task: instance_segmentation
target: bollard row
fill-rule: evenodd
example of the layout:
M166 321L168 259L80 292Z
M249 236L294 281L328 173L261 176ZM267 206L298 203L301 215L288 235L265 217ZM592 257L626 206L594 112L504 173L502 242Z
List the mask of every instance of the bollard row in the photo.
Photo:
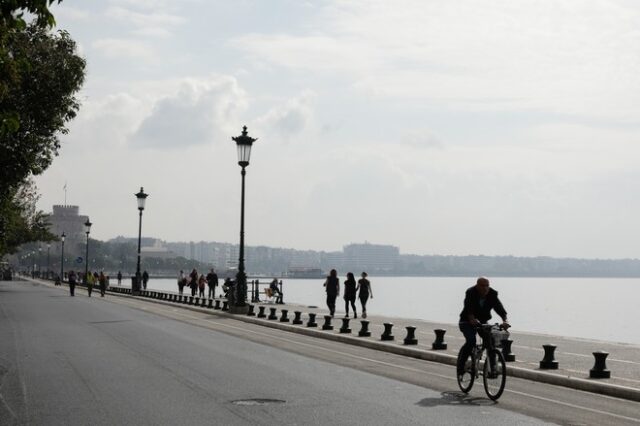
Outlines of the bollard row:
M182 304L187 304L209 309L229 311L228 300L211 299L146 290L142 290L139 296ZM287 309L282 309L280 319L277 315L277 308L271 308L268 317L265 312L266 306L258 306L258 314L255 313L255 306L250 304L247 315L270 320L278 320L284 323L290 322L296 325L304 324L301 311L294 311L294 319L290 320ZM601 351L592 352L594 359L594 366L589 372L589 378L610 378L612 374L605 363L609 353ZM556 346L551 344L543 345L544 354L543 358L539 363L539 369L546 370L554 370L559 368L559 364L555 357ZM449 347L445 341L446 329L434 329L435 339L432 345L432 350L445 350ZM512 339L503 339L501 343L502 352L506 362L514 362L516 358L511 349L513 343ZM404 345L417 345L418 341L415 335L416 327L412 326L406 326L406 336L403 340ZM393 323L383 323L384 331L380 337L380 341L393 341L395 337L392 332ZM361 327L358 333L358 337L371 337L368 320L360 320ZM338 331L342 334L351 334L350 318L342 318L342 324ZM109 292L132 295L132 288L117 287L110 287ZM325 315L322 330L333 331L332 316ZM318 327L316 320L316 313L309 313L306 327L313 328Z

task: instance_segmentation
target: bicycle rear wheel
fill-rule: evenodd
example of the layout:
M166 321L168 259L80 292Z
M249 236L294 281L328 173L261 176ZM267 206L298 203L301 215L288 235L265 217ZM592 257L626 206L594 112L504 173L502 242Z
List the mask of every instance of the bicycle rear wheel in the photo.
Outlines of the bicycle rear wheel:
M489 355L484 363L483 372L483 382L486 393L491 400L497 400L503 393L506 381L506 365L502 352L496 349L492 349L488 354ZM492 369L490 359L495 359L495 363Z
M463 374L457 374L457 381L460 388L462 392L467 393L472 389L476 375L476 360L473 351L467 356L464 362L464 367ZM460 354L459 352L458 359L460 359Z

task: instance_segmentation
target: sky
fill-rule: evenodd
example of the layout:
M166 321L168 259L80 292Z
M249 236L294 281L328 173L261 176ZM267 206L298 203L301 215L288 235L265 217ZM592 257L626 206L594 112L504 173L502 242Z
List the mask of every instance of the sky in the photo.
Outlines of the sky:
M82 106L52 166L35 180L42 195L37 207L47 211L66 200L92 219L92 237L104 240L120 235L137 237L138 215L135 194L142 185L149 195L143 218L143 235L171 241L239 242L241 177L233 138L246 126L255 141L246 175L245 244L333 251L351 243L393 244L406 254L550 256L597 258L639 258L640 200L640 3L633 0L404 0L398 1L202 0L66 0L52 8L59 29L68 30L88 64L86 82L78 96Z

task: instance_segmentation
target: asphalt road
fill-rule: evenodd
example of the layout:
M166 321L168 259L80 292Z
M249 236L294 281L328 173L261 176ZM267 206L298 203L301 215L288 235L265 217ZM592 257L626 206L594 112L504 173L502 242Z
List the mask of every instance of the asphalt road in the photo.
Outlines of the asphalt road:
M485 398L481 384L466 397L457 390L452 367L272 329L180 308L113 296L87 298L83 290L71 299L65 289L20 282L0 282L0 425L24 424L45 425L191 425L208 424L235 425L360 424L364 425L461 424L522 425L552 423L577 425L640 424L640 407L637 403L509 378L506 392L497 405Z

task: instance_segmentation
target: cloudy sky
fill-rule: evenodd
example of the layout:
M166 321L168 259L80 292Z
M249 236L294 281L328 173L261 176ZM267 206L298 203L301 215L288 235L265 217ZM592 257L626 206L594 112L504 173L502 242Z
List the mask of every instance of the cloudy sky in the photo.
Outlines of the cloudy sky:
M142 185L149 194L143 221L143 234L172 241L207 240L237 243L239 238L240 170L232 137L239 135L244 124L256 141L247 173L246 244L337 251L345 244L366 241L399 246L402 253L463 255L470 254L604 258L639 257L640 238L640 4L633 0L416 0L390 1L208 0L66 0L54 9L59 29L68 29L88 63L86 83L80 95L83 106L52 167L38 179L43 211L64 202L63 186L68 183L67 203L79 205L94 223L92 234L97 239L138 235L135 193Z

